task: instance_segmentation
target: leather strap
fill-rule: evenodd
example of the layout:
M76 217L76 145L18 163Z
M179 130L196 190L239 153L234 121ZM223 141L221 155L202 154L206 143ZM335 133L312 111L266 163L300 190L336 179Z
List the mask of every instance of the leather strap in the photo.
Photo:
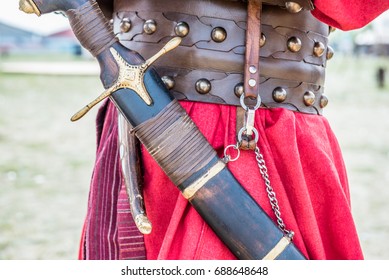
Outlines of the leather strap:
M73 31L80 42L80 44L90 52L93 56L97 56L118 40L113 33L112 27L110 25L103 15L103 14L97 3L97 2L90 0L76 9L72 9L66 12Z
M246 39L245 65L244 70L244 102L247 107L251 109L255 107L258 102L260 102L259 98L260 68L260 48L261 28L262 0L249 0L247 6L247 16ZM249 138L245 137L240 143L242 149L248 150L246 149L254 150L256 145L255 141ZM246 125L246 112L244 115L239 108L237 111L237 123L243 123L242 127ZM236 133L239 133L241 127L237 127ZM249 112L255 112L253 109ZM254 124L252 119L252 125ZM247 132L251 135L252 133Z
M247 102L249 98L254 99L254 106L258 97L259 85L259 60L260 56L259 55L261 32L261 24L260 24L262 5L261 0L249 0L247 6L247 17L246 40L245 67L244 70L244 94Z

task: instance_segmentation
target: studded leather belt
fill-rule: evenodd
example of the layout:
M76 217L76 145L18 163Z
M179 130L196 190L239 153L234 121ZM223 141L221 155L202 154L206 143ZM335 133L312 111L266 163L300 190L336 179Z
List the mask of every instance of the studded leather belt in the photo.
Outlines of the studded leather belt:
M138 52L146 58L152 56L173 36L180 36L184 39L179 47L156 62L156 69L167 86L178 100L187 100L240 106L239 98L243 91L243 75L245 44L245 32L247 17L246 3L242 1L212 0L149 0L145 1L129 0L115 0L114 29L122 43L127 47ZM305 7L310 7L287 1L286 6L268 5L264 0L261 25L262 34L260 42L260 78L259 93L264 107L281 107L306 113L321 114L328 101L327 97L323 94L326 61L332 57L333 51L328 45L329 27L315 19Z

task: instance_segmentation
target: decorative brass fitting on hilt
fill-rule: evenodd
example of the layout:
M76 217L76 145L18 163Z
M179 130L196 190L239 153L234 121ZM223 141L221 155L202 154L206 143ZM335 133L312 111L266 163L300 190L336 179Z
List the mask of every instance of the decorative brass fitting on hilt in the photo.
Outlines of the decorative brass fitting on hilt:
M33 0L20 0L19 3L19 9L24 12L28 14L35 14L38 16L42 15L41 14L41 13L37 6Z
M156 54L150 58L140 65L132 65L127 62L115 49L111 47L110 51L116 62L119 68L119 74L115 84L103 92L102 94L79 111L71 118L71 121L76 121L83 117L90 109L116 91L120 89L127 88L132 90L136 92L143 101L149 106L153 103L152 99L146 89L144 83L144 76L147 69L158 59L163 55L177 47L181 42L182 39L179 37L174 37Z

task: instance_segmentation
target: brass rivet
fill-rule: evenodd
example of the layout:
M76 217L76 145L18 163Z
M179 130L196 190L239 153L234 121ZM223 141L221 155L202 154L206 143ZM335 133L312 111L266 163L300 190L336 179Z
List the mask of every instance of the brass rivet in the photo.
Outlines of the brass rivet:
M120 28L121 32L126 33L130 31L131 27L131 22L129 18L123 18L120 24Z
M313 52L316 57L321 57L324 53L325 49L325 45L321 42L315 42Z
M302 44L300 39L296 37L292 37L288 39L287 45L288 49L292 52L297 52L301 50Z
M306 91L304 95L303 99L304 97L304 102L306 106L312 106L315 102L315 94L311 91L307 91L307 93Z
M243 83L238 83L234 88L234 92L236 96L240 98L243 93L244 95L244 87Z
M329 60L333 57L334 53L334 51L332 47L328 46L327 49L326 57L328 61Z
M278 87L274 89L272 94L273 98L273 100L279 103L283 102L285 101L287 97L287 93L285 89L281 87Z
M176 26L175 27L175 32L177 36L183 37L187 36L187 35L189 32L190 31L189 26L186 22L178 22Z
M249 79L248 83L250 87L255 87L257 83L255 79Z
M297 13L301 11L302 10L302 6L299 4L295 2L285 2L286 9L291 13Z
M197 92L201 94L206 94L210 92L212 87L210 81L206 79L203 78L198 80L195 85L196 89Z
M174 77L168 76L162 76L161 78L167 88L168 89L170 90L171 89L175 86L175 82L173 78Z
M213 29L211 34L212 40L219 43L224 41L226 39L227 35L227 33L225 29L221 27L217 27Z
M145 33L150 35L154 33L157 29L157 24L154 19L153 21L152 19L150 20L145 21L144 25L143 26L144 31Z
M327 96L323 95L322 95L320 99L320 107L323 108L327 106L328 104L328 100Z
M266 37L262 32L261 34L259 46L260 44L260 47L263 47L265 45L266 41Z

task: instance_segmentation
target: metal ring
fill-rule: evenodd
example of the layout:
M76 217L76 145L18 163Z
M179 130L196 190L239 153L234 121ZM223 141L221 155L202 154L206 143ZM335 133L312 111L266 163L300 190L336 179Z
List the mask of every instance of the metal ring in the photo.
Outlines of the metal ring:
M247 130L246 129L245 127L242 127L239 132L238 135L238 142L241 143L242 141L242 137L243 133ZM257 130L255 130L257 129L253 127L252 129L254 134L255 134L255 143L257 143L259 138L259 135Z
M231 145L227 146L224 150L224 154L226 158L227 157L230 159L227 161L231 162L236 161L240 156L240 150L237 145ZM227 151L230 147L231 149L231 147L235 149L236 151L237 149L237 155L235 158L231 158L228 154L227 156Z
M240 103L243 109L247 111L248 109L247 105L246 105L244 100L245 98L244 94L243 93L240 97ZM259 95L258 95L256 99L257 99L257 103L254 108L253 110L257 110L260 107L261 103L261 99Z

